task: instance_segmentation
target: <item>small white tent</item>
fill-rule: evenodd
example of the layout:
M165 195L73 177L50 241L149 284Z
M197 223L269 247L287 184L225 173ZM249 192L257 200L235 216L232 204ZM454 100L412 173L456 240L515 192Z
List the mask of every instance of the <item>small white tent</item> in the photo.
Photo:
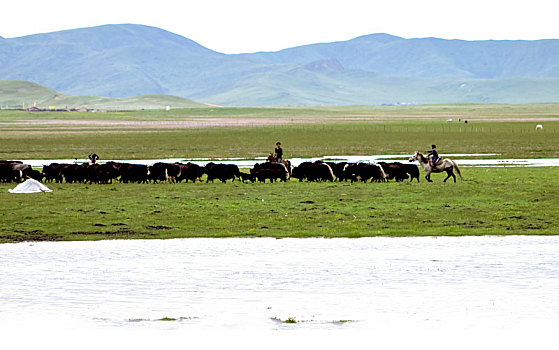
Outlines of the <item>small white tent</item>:
M18 185L13 189L11 189L7 190L11 193L32 193L47 192L51 192L53 191L41 183L33 179L28 179L28 180Z

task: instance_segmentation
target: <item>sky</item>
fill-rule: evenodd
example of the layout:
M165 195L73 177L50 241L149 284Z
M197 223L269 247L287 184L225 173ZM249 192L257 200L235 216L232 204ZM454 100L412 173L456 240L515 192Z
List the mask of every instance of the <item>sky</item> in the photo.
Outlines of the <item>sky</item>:
M11 0L0 7L0 36L6 38L107 24L132 23L153 26L184 36L210 49L224 53L237 53L276 50L313 43L349 40L358 36L376 33L386 33L406 38L433 37L448 39L479 40L516 40L559 39L559 25L556 20L559 7L557 0L532 0L528 1L502 0L385 0L381 1L373 0L197 0L79 0Z

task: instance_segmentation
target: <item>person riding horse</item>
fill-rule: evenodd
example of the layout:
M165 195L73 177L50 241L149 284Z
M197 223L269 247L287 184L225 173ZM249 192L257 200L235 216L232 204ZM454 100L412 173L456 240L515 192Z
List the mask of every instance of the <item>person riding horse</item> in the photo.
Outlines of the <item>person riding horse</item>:
M99 159L99 156L96 154L94 153L89 155L89 158L91 162L91 164L96 164Z
M436 166L440 159L438 153L436 149L436 145L433 144L432 146L432 150L427 152L430 156L430 165L433 169Z
M281 147L281 143L279 142L277 142L276 145L275 154L275 158L276 162L282 164L283 155L283 151Z
M454 174L454 169L462 180L462 176L458 166L455 162L447 158L435 160L437 163L435 165L431 164L430 157L424 155L420 152L416 152L413 156L409 158L409 162L418 161L421 166L422 166L426 173L425 179L429 182L433 182L430 178L431 173L447 172L447 176L444 180L445 183L452 176L455 183L456 181L456 177ZM434 144L432 149L436 152ZM435 157L439 155L435 153Z

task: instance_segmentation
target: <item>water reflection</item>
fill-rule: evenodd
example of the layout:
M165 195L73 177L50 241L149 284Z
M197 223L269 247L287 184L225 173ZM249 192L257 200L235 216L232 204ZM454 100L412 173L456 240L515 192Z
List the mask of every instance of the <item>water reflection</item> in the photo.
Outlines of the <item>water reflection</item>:
M111 327L162 329L361 329L451 329L518 329L528 327L559 328L559 264L556 253L559 249L559 237L518 237L312 239L192 239L0 244L1 287L0 300L0 327L78 327L88 329Z

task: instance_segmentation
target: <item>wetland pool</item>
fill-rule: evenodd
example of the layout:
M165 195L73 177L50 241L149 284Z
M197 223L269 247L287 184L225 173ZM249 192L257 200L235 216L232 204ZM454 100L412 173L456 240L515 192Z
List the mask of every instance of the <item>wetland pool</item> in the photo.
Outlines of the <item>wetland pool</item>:
M48 329L101 330L105 329L160 330L338 330L375 331L408 329L437 331L447 329L511 331L528 329L555 330L559 329L559 236L475 236L471 237L449 237L322 239L225 238L221 239L117 240L79 242L28 242L0 245L0 326L3 330Z

